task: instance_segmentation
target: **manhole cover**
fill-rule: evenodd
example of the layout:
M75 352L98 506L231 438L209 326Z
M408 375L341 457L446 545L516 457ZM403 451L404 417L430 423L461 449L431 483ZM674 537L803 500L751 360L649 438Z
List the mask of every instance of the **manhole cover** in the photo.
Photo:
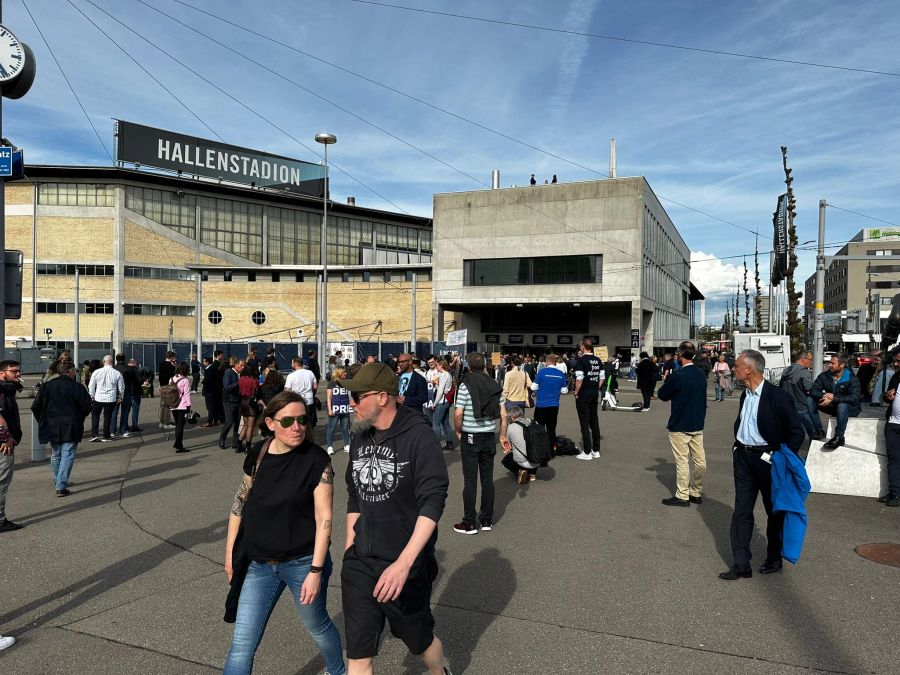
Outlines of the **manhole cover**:
M867 544L858 546L855 550L860 556L878 563L900 567L900 544L882 543L876 543L874 544Z

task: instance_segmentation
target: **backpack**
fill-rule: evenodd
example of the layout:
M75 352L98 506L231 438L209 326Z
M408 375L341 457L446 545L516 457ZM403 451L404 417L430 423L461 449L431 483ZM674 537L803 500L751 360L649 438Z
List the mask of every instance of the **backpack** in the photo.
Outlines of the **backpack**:
M549 436L544 425L533 421L529 426L517 421L513 423L521 427L525 441L526 449L526 457L529 463L534 464L541 464L549 461L551 454Z
M177 408L181 400L181 395L176 384L170 384L161 386L159 391L161 403L170 408Z
M577 455L579 452L574 442L566 436L557 436L557 443L556 454L559 456L568 456Z

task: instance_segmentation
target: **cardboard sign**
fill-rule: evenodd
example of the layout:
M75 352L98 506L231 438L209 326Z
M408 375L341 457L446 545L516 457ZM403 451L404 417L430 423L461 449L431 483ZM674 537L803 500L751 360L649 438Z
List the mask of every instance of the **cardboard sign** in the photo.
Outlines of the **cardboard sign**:
M499 352L493 352L491 355L491 364L494 366L499 366L501 363L501 353Z
M608 347L604 345L605 346L595 346L593 352L603 364L609 360L609 354Z

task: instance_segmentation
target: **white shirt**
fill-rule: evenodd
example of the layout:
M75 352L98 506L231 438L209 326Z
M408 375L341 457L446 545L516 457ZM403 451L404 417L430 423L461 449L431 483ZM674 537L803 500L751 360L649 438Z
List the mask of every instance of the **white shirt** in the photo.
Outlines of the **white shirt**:
M90 380L88 388L91 398L100 403L114 403L119 399L123 398L124 394L124 380L122 374L118 371L110 364L104 366L93 373Z
M312 404L314 399L315 386L317 383L315 376L309 369L301 368L292 372L287 376L284 389L292 391L303 397L306 404Z

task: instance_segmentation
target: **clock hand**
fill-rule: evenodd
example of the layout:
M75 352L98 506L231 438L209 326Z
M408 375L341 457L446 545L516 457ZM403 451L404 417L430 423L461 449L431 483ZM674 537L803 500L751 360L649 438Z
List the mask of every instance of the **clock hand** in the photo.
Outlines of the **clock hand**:
M0 75L4 78L6 78L10 75L2 65L0 65Z

